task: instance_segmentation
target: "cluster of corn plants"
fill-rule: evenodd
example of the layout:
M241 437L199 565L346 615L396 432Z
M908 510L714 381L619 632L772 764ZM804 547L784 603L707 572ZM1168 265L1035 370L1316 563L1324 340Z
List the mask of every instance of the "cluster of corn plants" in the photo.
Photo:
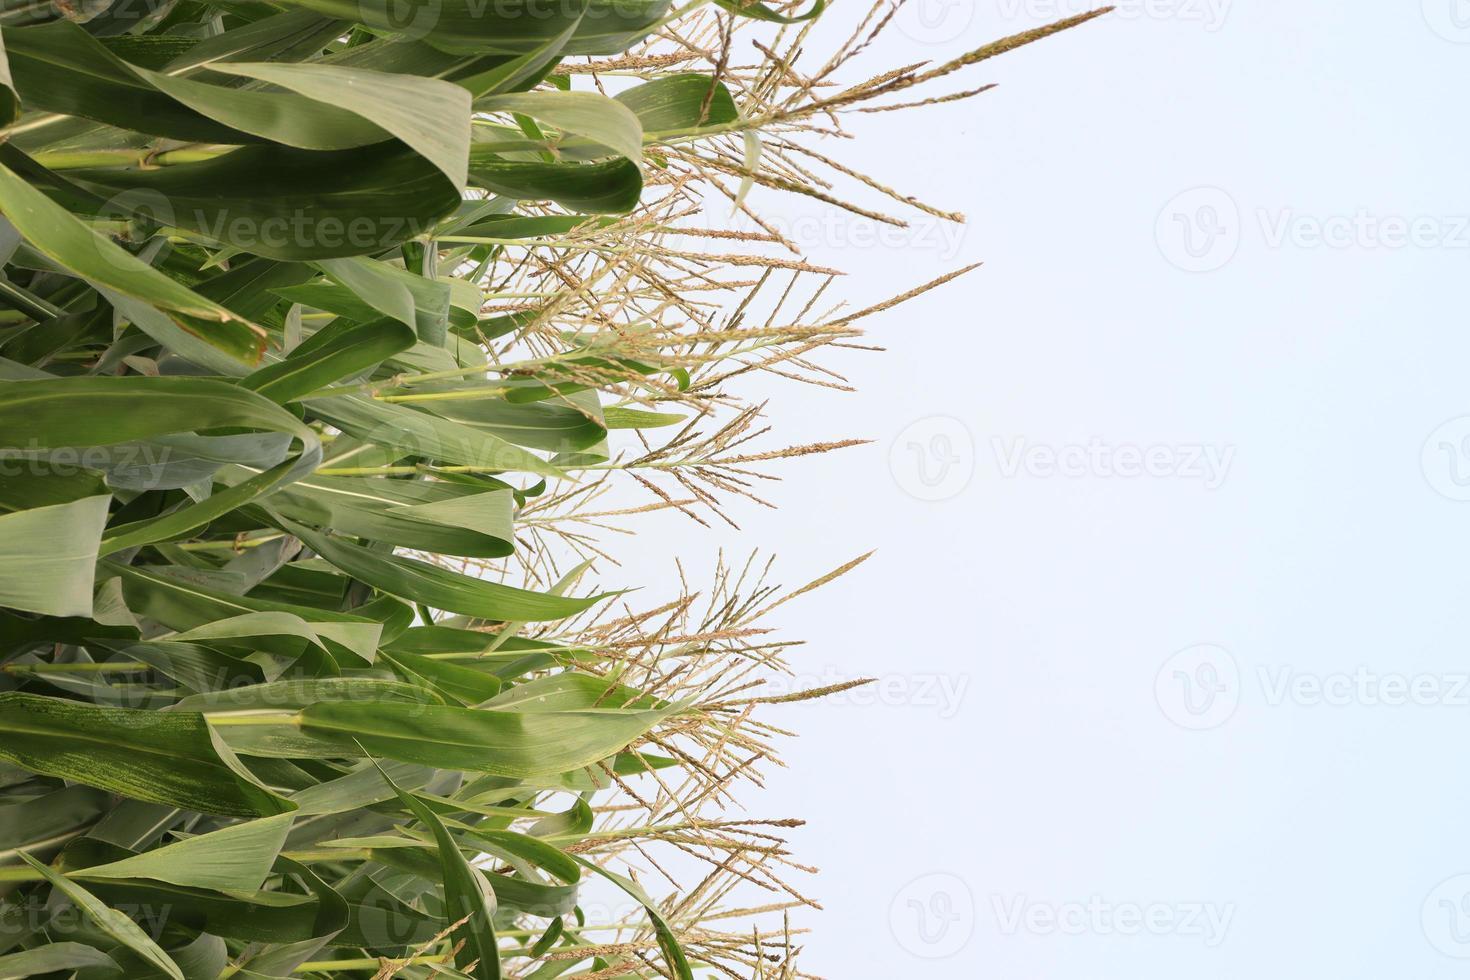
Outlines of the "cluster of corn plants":
M903 221L837 197L831 176L931 214L949 216L837 164L808 145L853 112L1088 18L1002 40L938 66L905 66L844 87L834 80L890 20L882 3L821 66L800 67L815 8L726 0L672 12L666 0L44 0L0 5L0 953L0 976L226 978L312 976L799 977L788 911L813 904L784 880L783 820L731 819L722 812L736 783L756 780L780 730L756 718L762 672L781 669L786 645L757 623L768 611L854 565L787 592L767 585L765 565L721 563L702 591L677 578L674 597L637 607L596 534L652 509L727 521L721 498L753 493L768 461L841 447L845 441L756 451L763 411L733 394L732 381L757 369L838 388L842 381L810 360L819 347L856 344L856 322L893 304L851 312L819 305L830 278L749 207L751 191L804 194L882 221ZM655 900L632 867L670 879L656 848L695 868L695 881ZM763 231L723 232L691 220L712 193ZM587 887L625 895L633 916L589 915ZM735 41L759 28L753 64ZM650 496L608 507L622 485Z

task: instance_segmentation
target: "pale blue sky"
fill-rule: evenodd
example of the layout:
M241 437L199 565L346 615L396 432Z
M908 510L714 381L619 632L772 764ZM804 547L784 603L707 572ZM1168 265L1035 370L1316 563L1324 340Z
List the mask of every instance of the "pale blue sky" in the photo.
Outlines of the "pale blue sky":
M1470 580L1469 470L1470 352L1462 317L1470 258L1470 132L1462 118L1470 77L1470 4L1459 0L1137 0L1115 16L969 71L964 82L1003 84L974 102L864 118L843 159L972 219L959 238L921 225L909 239L873 241L845 225L810 242L813 260L850 269L843 293L860 304L974 260L984 268L868 325L887 354L838 357L860 394L772 384L771 414L785 442L867 435L875 446L786 466L777 513L741 508L744 533L695 535L687 522L658 523L686 554L758 546L780 552L784 580L794 584L873 547L878 556L843 582L782 611L780 626L809 643L794 660L810 678L880 676L888 685L875 704L794 705L771 719L801 731L766 793L746 796L752 815L805 815L796 851L825 870L803 888L823 901L804 967L827 978L1055 980L1462 977L1470 954L1469 879L1440 884L1470 870L1470 784L1463 749L1470 713L1465 597ZM872 54L873 68L955 53L1080 8L1078 0L925 0ZM668 570L651 547L618 575L644 582ZM789 197L756 202L799 217Z

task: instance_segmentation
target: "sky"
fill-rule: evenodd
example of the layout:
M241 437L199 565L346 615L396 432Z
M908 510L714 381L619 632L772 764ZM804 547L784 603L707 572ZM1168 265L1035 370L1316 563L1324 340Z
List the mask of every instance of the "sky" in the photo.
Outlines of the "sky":
M753 203L799 225L812 260L850 272L834 289L861 305L976 261L981 269L867 323L884 352L831 358L859 391L847 394L771 380L756 385L783 444L861 436L872 445L783 465L776 511L739 506L740 533L653 519L620 575L639 583L668 577L667 554L775 551L781 579L794 586L872 548L875 557L838 583L782 608L774 625L806 644L790 657L802 685L877 677L864 694L774 709L767 719L799 732L763 791L742 795L750 816L804 816L793 850L822 872L799 883L826 911L808 915L804 969L821 977L1020 980L1463 977L1470 957L1470 781L1462 748L1470 711L1465 596L1470 575L1470 335L1461 324L1470 251L1470 131L1462 117L1470 70L1470 1L1132 0L1106 19L968 70L954 87L1001 83L977 100L857 118L839 151L848 164L970 218L962 230L922 221L897 234L758 188ZM1086 8L1079 0L913 0L866 58L871 70L946 56ZM831 34L855 14L835 5Z

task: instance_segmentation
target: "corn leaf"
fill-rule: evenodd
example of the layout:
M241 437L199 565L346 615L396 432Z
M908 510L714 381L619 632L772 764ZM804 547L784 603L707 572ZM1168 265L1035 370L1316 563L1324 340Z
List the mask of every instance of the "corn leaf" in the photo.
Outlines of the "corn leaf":
M91 617L92 613L94 576L100 541L107 520L111 496L91 496L68 503L29 509L0 516L0 606L47 615Z
M270 816L294 809L292 804L237 776L215 753L204 717L198 713L153 711L106 707L18 692L0 692L0 758L30 771L91 786L143 800L219 814L243 816Z
M184 976L176 963L138 926L124 914L108 906L81 886L26 855L21 853L20 857L68 899L90 920L112 939L136 953L150 965L174 980L184 980Z

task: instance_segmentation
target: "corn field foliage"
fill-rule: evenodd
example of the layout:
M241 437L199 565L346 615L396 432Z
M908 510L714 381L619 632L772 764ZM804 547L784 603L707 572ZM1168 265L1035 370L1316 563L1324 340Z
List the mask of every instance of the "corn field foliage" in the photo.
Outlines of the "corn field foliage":
M759 819L726 808L776 757L780 701L760 692L791 646L760 623L770 610L856 565L856 560L793 590L771 585L767 560L669 555L668 582L620 582L616 557L645 513L669 511L697 535L741 498L760 502L771 464L852 443L770 447L763 405L742 401L739 383L756 371L842 390L843 378L814 360L825 347L862 347L858 322L953 276L940 271L887 303L851 311L832 298L835 271L809 264L775 221L752 208L808 196L839 212L901 226L909 213L959 220L823 155L813 144L844 135L844 117L970 96L985 88L903 94L1088 18L1076 18L934 63L851 71L894 15L888 0L860 13L851 35L815 55L814 7L723 0L672 11L666 0L5 0L0 18L0 780L0 977L742 977L799 977L800 912L817 904L789 881L806 870L783 844L790 818Z

